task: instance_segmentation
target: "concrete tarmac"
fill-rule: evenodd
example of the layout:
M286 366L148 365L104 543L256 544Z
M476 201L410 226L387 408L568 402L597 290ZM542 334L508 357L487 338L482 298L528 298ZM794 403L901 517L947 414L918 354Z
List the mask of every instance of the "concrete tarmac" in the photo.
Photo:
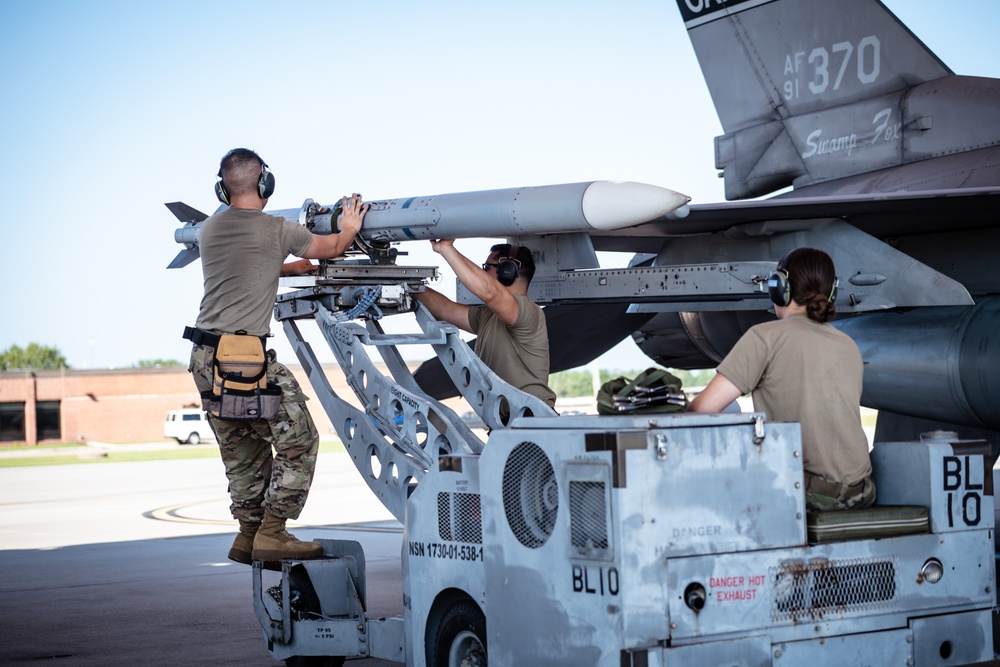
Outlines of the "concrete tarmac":
M43 661L69 667L121 665L149 667L214 666L267 667L280 664L270 657L253 607L251 569L226 559L237 525L231 518L223 466L217 458L171 461L66 465L0 469L0 665L33 665ZM345 453L321 453L310 497L300 519L288 525L299 538L355 539L363 545L368 562L369 616L402 615L402 592L400 562L402 528L370 491ZM372 659L356 659L346 664L370 667L400 664Z

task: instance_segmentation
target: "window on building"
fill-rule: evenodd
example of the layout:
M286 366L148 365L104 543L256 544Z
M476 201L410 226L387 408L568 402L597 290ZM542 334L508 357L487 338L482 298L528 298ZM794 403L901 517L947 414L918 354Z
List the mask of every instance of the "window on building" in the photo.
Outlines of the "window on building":
M23 441L26 439L25 434L25 422L24 418L25 406L24 402L18 402L14 403L0 403L0 441L10 442L11 441Z
M61 439L60 401L40 401L36 403L36 414L37 440L57 440Z

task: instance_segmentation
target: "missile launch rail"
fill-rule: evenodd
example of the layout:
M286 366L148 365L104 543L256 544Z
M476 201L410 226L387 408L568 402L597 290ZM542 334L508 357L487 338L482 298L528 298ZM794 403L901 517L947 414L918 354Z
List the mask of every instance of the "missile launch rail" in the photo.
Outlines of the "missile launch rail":
M995 615L994 504L988 444L958 441L941 432L918 442L876 444L872 454L880 505L869 511L834 513L843 520L830 526L807 515L804 503L802 453L798 424L766 422L760 413L558 417L547 405L509 386L484 366L451 325L435 321L413 298L435 269L324 262L318 275L279 297L275 310L317 395L364 480L404 527L402 617L366 617L366 568L363 548L353 541L323 540L323 558L283 562L280 575L254 564L255 609L272 656L291 665L337 665L347 657L373 657L413 665L795 666L890 665L963 665L993 660ZM413 343L431 344L460 391L491 430L486 445L452 410L421 392L396 348ZM314 319L362 406L356 407L336 395L297 322ZM412 312L421 332L387 335L379 324L379 314ZM367 351L377 350L389 373L382 374Z

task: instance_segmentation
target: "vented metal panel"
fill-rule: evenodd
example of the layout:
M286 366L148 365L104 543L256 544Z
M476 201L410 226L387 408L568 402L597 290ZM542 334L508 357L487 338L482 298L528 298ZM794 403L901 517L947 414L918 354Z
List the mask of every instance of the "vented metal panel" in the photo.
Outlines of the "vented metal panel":
M482 544L482 526L479 494L440 492L438 496L438 530L440 538L444 541L449 541Z
M503 500L505 513L511 530L520 543L529 548L537 548L543 545L552 534L558 511L558 486L551 463L543 451L535 443L525 442L514 447L506 463L503 476Z
M590 482L569 481L571 545L584 550L604 550L608 548L606 485L602 482Z
M768 571L772 585L772 606L771 613L773 621L818 619L830 612L846 612L860 610L891 610L897 607L895 596L898 586L895 559L860 558L837 561L818 559L808 561L790 561Z

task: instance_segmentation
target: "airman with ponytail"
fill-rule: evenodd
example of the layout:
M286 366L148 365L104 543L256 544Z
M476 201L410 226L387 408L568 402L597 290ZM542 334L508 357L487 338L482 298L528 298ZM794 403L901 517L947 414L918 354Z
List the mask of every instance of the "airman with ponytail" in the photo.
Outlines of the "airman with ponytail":
M807 509L817 511L868 507L876 501L868 444L860 419L863 366L860 352L852 339L829 323L836 311L835 304L838 281L832 259L822 250L800 247L783 256L767 284L778 320L757 325L745 333L718 367L716 376L690 406L692 412L719 412L742 394L752 393L755 410L764 412L769 420L801 423Z

